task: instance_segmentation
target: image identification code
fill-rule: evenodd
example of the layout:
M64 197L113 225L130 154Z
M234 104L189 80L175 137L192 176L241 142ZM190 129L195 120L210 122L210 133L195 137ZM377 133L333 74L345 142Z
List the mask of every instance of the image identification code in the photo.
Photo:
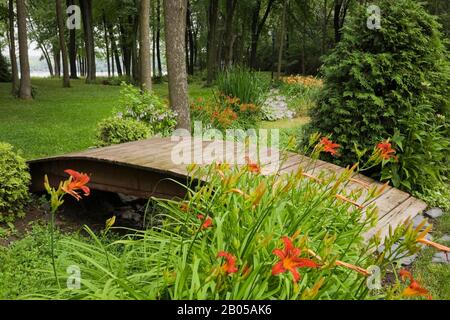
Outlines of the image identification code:
M241 305L225 304L221 305L220 309L206 306L190 306L186 304L183 306L179 306L177 312L178 315L195 315L202 316L207 319L211 315L216 315L218 314L226 316L227 315L270 315L272 311L271 309L271 305Z

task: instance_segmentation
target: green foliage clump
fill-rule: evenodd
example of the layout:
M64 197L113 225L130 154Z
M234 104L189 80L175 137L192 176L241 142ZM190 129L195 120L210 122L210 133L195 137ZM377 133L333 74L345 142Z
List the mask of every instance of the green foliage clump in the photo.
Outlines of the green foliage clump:
M6 143L0 143L0 222L11 222L17 217L23 217L24 213L24 206L28 203L29 197L28 186L30 182L30 177L26 163L24 159L14 151L12 146Z
M0 82L11 82L12 77L9 63L8 62L4 56L0 53Z
M223 95L231 97L239 98L242 103L252 103L260 106L264 101L265 95L269 88L269 82L267 81L256 73L241 67L234 67L218 74L217 81L218 90Z
M436 18L426 12L419 2L408 0L391 1L386 0L376 1L382 12L381 29L371 30L366 26L369 15L364 6L359 6L346 23L343 32L343 38L332 53L327 57L322 71L325 77L325 86L321 94L317 105L310 110L312 120L309 131L319 131L323 134L332 136L333 140L342 145L339 164L350 164L359 160L354 145L369 148L386 139L391 139L397 151L398 161L389 163L376 173L383 179L389 179L397 187L401 187L409 191L426 192L430 189L441 189L445 187L444 177L448 175L449 141L450 71L448 56Z
M151 129L145 124L143 122L132 119L127 119L116 117L111 117L101 121L97 126L97 145L102 147L105 146L146 139L152 134Z
M119 102L119 116L125 119L133 119L144 123L149 126L154 134L159 134L163 136L169 136L176 126L176 115L173 111L169 109L165 102L157 96L147 91L141 92L140 89L130 84L122 83L121 94Z
M297 116L302 116L306 115L308 111L314 106L317 100L321 87L317 86L309 86L301 84L293 83L295 84L286 83L282 83L279 88L281 94L287 98L288 107L295 112Z

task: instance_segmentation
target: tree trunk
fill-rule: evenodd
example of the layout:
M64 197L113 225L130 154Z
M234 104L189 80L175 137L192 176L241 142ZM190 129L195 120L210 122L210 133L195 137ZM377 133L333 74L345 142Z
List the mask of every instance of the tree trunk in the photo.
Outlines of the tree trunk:
M140 0L139 23L139 52L140 74L140 82L141 90L145 90L152 91L152 70L151 66L150 39L149 29L150 25L150 0Z
M16 6L17 6L18 33L19 50L20 68L21 73L19 93L19 98L26 100L32 100L31 80L30 71L28 51L27 26L27 8L24 0L17 0Z
M111 69L112 77L115 77L115 60L114 55L113 46L111 42L111 38L110 41L110 56L111 62L110 60L111 65Z
M342 0L335 0L334 3L334 18L333 22L335 37L335 43L339 42L340 40L340 36L339 27L340 29L339 17L342 4Z
M210 4L208 10L208 30L207 53L207 85L212 85L212 83L215 78L216 69L217 47L217 25L219 5L219 0L210 0Z
M103 17L102 15L103 21L104 37L106 52L107 67L108 77L111 77L111 69L110 60L109 39L107 30L107 26L106 15L104 11L103 12Z
M15 30L14 25L15 19L14 8L14 4L13 0L9 0L9 46L11 66L12 76L12 87L11 92L13 96L17 96L19 88L19 79L17 61L16 53L15 36Z
M305 75L306 73L306 38L307 32L306 28L307 10L307 0L303 0L303 10L302 35L302 47L301 54L302 54L301 58L301 62L302 74Z
M187 16L187 36L189 52L189 65L188 72L190 75L194 75L195 67L194 69L195 63L195 43L193 30L193 26L191 14L190 4L188 1Z
M198 27L194 27L193 30L193 59L194 69L196 65L200 67L198 59Z
M116 37L115 39L114 31L113 27L109 24L108 26L110 38L112 55L113 55L115 60L117 71L119 77L122 77L123 73L122 72L122 66L121 68L120 58L116 42Z
M151 60L152 64L152 72L154 76L156 72L156 21L155 16L156 18L155 9L155 5L151 6L152 14L152 58Z
M120 41L122 52L123 65L127 79L131 79L131 53L129 41L127 41L127 37L128 37L127 33L127 29L124 26L122 22L120 25Z
M185 61L187 70L186 70L188 75L190 74L189 69L190 71L189 58L189 54L188 41L189 43L188 36L188 30L187 32L188 27L186 24L185 33Z
M66 88L70 87L69 70L67 50L65 38L64 33L64 28L65 26L63 16L63 10L61 0L56 0L56 13L59 35L59 45L61 49L62 62L63 72L63 87Z
M80 55L78 55L78 61L80 73L80 74L83 78L85 75L84 58Z
M160 46L161 38L161 0L157 0L157 7L156 5L157 10L156 14L157 18L156 35L156 53L158 72L158 77L162 79L162 69L161 54L161 50Z
M61 76L61 66L60 61L61 59L60 54L60 50L58 46L54 45L53 48L53 53L54 67L55 77L60 78Z
M137 18L133 16L129 16L129 20L132 27L131 32L132 33L128 35L131 40L131 48L132 70L132 75L134 83L139 83L140 79L139 65L138 56L138 51L137 44L138 38L137 34L138 32L139 22Z
M78 79L77 70L77 52L76 37L76 33L75 29L70 29L69 32L69 41L68 52L69 56L70 72L70 78L73 79ZM67 7L68 7L74 4L74 0L67 0Z
M92 10L92 0L79 0L82 15L84 34L84 38L86 51L86 55L87 65L85 66L87 75L86 78L86 83L91 83L95 82L96 78L95 48L94 43L93 27Z
M256 62L258 42L262 31L264 26L275 0L268 0L267 6L263 16L260 21L261 0L257 0L256 4L253 10L251 30L252 30L251 41L250 55L250 59L249 63L251 68L256 69Z
M192 28L192 26L190 4L189 0L188 0L187 4L186 23L186 59L188 74L190 75L194 75L194 38Z
M41 46L40 47L43 53L43 55L45 59L46 60L50 75L53 78L55 76L53 67L50 55L48 51L45 47Z
M165 25L166 47L167 66L168 70L170 107L177 113L177 128L182 128L191 131L188 95L188 89L185 58L185 32L186 22L187 0L164 0Z
M337 43L341 40L342 30L347 12L348 7L349 5L349 1L347 0L334 0L334 23L333 23L335 35L335 43Z
M279 41L278 60L276 77L276 81L279 81L281 73L282 61L283 55L283 51L285 35L287 9L289 2L289 0L284 0L282 15L281 24L281 29L279 35Z
M327 36L328 24L328 19L327 15L328 9L327 11L328 4L328 0L324 0L323 9L323 13L322 11L323 16L322 29L321 50L321 57L325 53Z
M236 9L237 4L237 0L226 0L226 10L225 33L225 55L224 59L226 67L231 67L233 60L233 49L234 45L235 37L233 33L233 20Z

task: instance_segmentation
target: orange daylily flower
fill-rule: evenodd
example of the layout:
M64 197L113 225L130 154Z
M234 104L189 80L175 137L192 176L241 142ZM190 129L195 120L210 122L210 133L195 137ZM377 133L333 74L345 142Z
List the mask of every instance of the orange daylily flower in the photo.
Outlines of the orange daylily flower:
M420 238L416 240L417 242L422 243L429 246L433 247L441 251L448 252L450 252L450 248L435 242L428 240L424 238Z
M389 141L385 141L383 142L378 144L377 147L378 151L379 151L381 156L383 160L388 160L392 158L397 159L396 155L395 157L396 150L392 148L392 146L390 142Z
M254 196L254 199L252 203L252 206L255 207L259 204L266 191L266 184L263 182L261 182L256 189L252 196Z
M319 183L323 183L321 182L323 181L318 178L310 174L303 172L301 174L306 177L311 179Z
M235 257L229 253L224 251L220 251L218 254L218 258L221 257L225 258L226 261L225 264L221 266L221 268L225 273L229 274L236 273L238 270L236 266L235 267L236 261L236 257Z
M294 246L290 238L285 236L281 239L284 243L284 250L278 249L273 250L273 254L275 254L280 260L272 269L272 275L276 275L282 273L288 272L288 271L292 273L294 280L294 282L298 282L300 279L300 275L297 270L297 268L318 268L319 266L317 263L310 259L306 258L298 258L302 251L298 248L294 247Z
M336 260L335 265L337 266L341 266L346 268L357 272L366 277L371 275L371 273L367 270L361 267L348 263L338 260Z
M342 195L338 194L336 194L336 198L349 203L359 208L359 209L363 209L364 207L364 206L357 203L357 202L350 199Z
M340 145L336 143L334 143L326 137L323 137L320 141L320 146L321 144L324 148L324 150L322 151L329 153L334 156L336 156L338 153L337 149L341 146Z
M261 173L261 168L259 164L255 163L252 162L248 156L245 158L249 172L257 174Z
M82 190L80 191L84 192L84 196L89 196L90 192L90 188L85 185L90 181L90 177L86 174L82 173L72 170L68 169L64 172L70 175L70 177L69 182L62 187L62 190L66 193L74 197L76 199L80 201L81 197L77 191Z
M338 260L336 260L335 263L336 266L340 266L357 272L366 277L371 275L371 273L367 270L361 267L348 263ZM309 249L308 248L308 253L317 259L317 260L322 261L322 258L313 251Z
M426 297L431 300L432 298L428 290L424 288L415 280L410 272L404 269L400 270L400 276L403 282L407 282L406 281L408 278L410 282L410 285L402 291L402 296L409 297L413 297L422 296Z
M200 214L198 215L197 216L198 219L203 221L204 219L204 223L202 225L201 229L203 230L208 228L212 226L213 222L212 218L208 217L205 221L205 219L204 215Z
M368 190L370 189L370 185L367 183L362 181L355 178L351 178L349 179L352 183L353 182L360 185L364 188Z

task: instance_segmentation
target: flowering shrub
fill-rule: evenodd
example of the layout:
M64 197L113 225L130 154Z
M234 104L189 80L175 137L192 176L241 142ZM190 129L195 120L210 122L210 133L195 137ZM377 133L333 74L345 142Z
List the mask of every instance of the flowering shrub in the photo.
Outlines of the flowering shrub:
M401 276L410 284L398 281L392 286L374 288L368 285L371 275L370 266L378 266L382 278L400 253L413 254L419 251L423 242L445 251L450 249L423 239L430 229L421 230L422 225L414 229L409 222L390 232L384 242L385 250L382 255L372 254L382 241L376 234L368 243L362 237L377 221L377 210L371 202L385 188L363 186L347 191L345 185L354 180L356 165L346 170L339 176L322 174L315 176L311 172L313 161L289 174L262 176L260 165L247 158L247 165L237 168L218 163L206 168L190 167L189 172L195 178L207 179L207 184L194 183L187 188L188 195L182 200L156 200L159 214L149 216L152 228L135 232L105 247L93 232L89 232L95 240L89 242L72 239L60 241L60 249L65 252L57 262L61 279L67 278L66 268L70 265L79 265L84 276L81 290L71 291L53 286L44 295L49 298L96 299L362 299L399 298L425 295L425 291L415 279L402 272ZM333 153L340 147L328 139L323 139L313 147L313 157L322 152ZM385 155L392 154L381 148L375 148L371 158L375 161L383 161ZM320 139L317 135L311 140L315 143Z
M201 121L205 124L209 124L211 128L222 130L233 128L250 128L255 127L260 119L260 109L257 105L250 103L242 103L239 98L225 96L221 94L219 97L206 100L202 98L198 98L195 102L191 103L191 108L192 118L196 121Z
M159 97L146 91L147 92L142 92L137 88L130 84L122 83L121 95L119 102L119 111L118 116L125 119L132 119L143 122L151 129L154 134L159 134L163 136L170 136L176 125L176 114L171 110L167 106Z
M28 186L30 182L30 177L27 166L24 159L14 151L12 146L6 143L0 143L0 222L11 222L17 217L22 217L24 214L24 208L29 199Z

